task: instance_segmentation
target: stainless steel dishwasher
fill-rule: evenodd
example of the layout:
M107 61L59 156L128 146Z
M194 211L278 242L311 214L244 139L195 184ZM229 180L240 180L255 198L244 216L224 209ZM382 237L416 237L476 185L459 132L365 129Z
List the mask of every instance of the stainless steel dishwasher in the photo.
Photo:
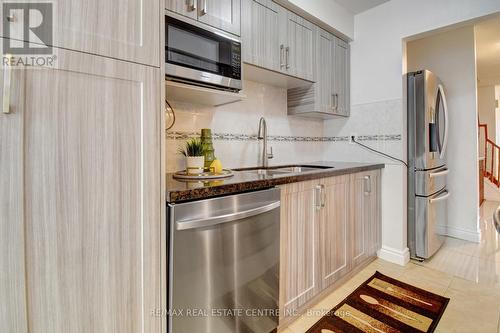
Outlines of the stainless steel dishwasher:
M168 324L170 333L196 332L219 333L249 332L256 333L268 333L278 326L278 310L280 215L280 192L278 188L191 202L169 205L169 286L168 290L169 310L169 319Z

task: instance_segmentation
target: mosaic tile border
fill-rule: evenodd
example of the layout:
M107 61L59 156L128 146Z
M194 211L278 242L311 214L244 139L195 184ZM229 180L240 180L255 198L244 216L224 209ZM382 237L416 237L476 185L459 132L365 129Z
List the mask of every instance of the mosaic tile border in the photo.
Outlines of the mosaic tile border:
M272 135L268 136L268 141L283 142L349 142L349 136L335 136L329 137L307 136L273 136ZM257 135L226 133L212 133L212 139L215 141L258 141ZM388 135L364 135L358 136L358 141L401 141L401 134L390 134ZM187 140L187 139L200 136L200 132L191 132L167 131L167 140Z

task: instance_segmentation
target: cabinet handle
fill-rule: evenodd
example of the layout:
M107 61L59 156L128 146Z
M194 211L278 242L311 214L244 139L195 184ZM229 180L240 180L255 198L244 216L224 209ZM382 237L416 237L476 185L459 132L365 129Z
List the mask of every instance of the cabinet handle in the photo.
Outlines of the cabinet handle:
M200 12L201 16L206 15L208 13L207 8L207 0L202 0L203 2L202 8Z
M188 5L188 11L195 11L197 7L196 8L197 0L190 0L190 3Z
M324 208L326 205L326 196L325 185L321 184L323 185L320 185L321 189L321 208Z
M284 46L282 43L280 46L280 68L283 68L285 66L283 61L284 55Z
M288 45L285 49L285 53L286 57L285 56L286 64L286 69L289 69L290 68L289 61L289 48Z
M316 185L315 188L314 200L315 204L316 210L320 210L322 207L322 197L321 199L322 193L322 186L320 185Z
M338 109L338 95L336 92L334 95L333 93L334 106L335 107L333 107L336 112Z
M371 177L369 176L364 176L364 194L366 195L370 194L372 190L371 187Z
M12 71L10 63L12 56L11 54L7 54L4 56L8 59L6 61L4 58L4 68L3 95L3 113L5 114L9 114L10 112L10 104L11 82L11 75L12 75L11 71Z

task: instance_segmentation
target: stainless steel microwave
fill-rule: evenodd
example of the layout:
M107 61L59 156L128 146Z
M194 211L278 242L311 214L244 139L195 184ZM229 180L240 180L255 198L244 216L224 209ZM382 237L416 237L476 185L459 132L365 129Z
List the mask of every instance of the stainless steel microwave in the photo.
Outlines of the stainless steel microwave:
M238 39L220 31L199 25L194 25L168 15L165 18L166 34L165 32L166 44L165 56L166 76L168 80L176 81L214 88L235 91L242 90L241 69L241 43Z

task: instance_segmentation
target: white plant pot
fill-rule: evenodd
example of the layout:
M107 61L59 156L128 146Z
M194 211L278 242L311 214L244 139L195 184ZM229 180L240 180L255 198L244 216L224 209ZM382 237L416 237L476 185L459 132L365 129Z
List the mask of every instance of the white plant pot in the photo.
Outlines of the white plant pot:
M200 174L204 172L204 168L205 158L204 156L187 156L186 159L186 170L188 174Z

